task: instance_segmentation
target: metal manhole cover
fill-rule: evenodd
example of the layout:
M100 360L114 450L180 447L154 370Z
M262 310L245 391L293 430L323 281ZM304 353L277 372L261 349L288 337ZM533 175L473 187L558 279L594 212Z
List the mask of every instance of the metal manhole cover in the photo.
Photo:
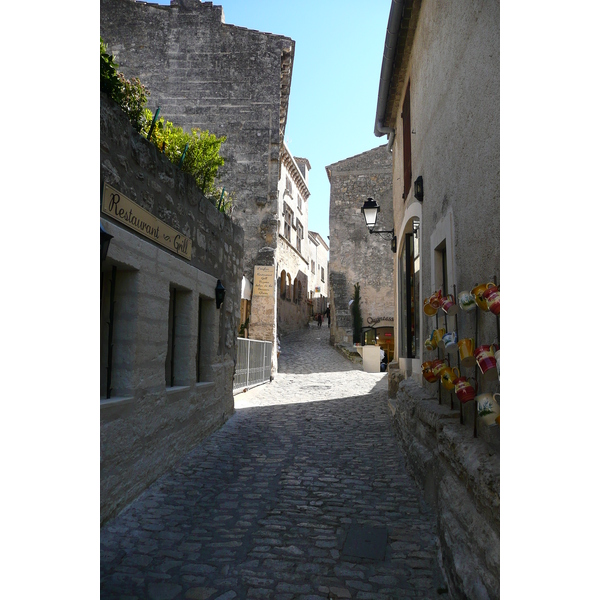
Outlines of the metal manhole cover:
M348 532L342 551L344 555L355 557L381 561L385 560L385 556L387 541L387 527L366 526L354 526Z

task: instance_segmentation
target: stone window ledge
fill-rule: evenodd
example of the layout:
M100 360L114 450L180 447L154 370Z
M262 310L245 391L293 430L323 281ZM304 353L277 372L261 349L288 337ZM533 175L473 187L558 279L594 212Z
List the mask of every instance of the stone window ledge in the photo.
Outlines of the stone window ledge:
M125 406L133 402L134 398L133 396L126 396L122 397L113 397L109 399L103 398L100 399L100 408L105 409L120 406Z
M195 385L195 389L198 390L209 389L214 388L215 384L214 382L197 382Z
M169 395L175 394L179 392L185 391L189 391L191 386L187 385L189 386L178 386L166 387L166 394Z

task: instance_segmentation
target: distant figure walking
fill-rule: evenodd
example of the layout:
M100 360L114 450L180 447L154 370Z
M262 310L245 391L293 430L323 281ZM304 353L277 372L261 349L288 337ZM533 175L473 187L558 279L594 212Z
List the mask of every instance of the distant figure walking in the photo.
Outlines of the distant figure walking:
M322 319L323 321L322 314L320 313L318 313L317 318L318 328L321 328L322 324Z
M330 327L331 317L330 312L330 308L331 307L327 306L326 313L325 313L327 317L328 323L328 327Z

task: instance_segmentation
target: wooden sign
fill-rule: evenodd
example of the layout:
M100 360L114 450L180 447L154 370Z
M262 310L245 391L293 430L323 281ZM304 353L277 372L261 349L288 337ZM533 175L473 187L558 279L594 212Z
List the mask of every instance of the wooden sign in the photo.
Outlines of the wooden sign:
M272 296L274 292L275 270L275 266L255 266L254 269L253 296Z
M158 243L186 259L191 260L192 241L144 209L109 185L104 183L102 206L102 212L127 226L134 231Z

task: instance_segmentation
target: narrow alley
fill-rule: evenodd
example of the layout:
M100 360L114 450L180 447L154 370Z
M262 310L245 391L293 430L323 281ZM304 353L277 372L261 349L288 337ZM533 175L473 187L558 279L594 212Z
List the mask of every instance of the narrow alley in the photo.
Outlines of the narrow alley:
M257 599L297 600L350 598L363 599L439 598L446 586L438 568L434 515L423 502L405 467L387 409L387 375L363 373L361 366L350 363L329 344L329 330L312 326L282 338L279 373L273 381L235 396L236 413L221 429L205 440L101 530L101 597L128 600L214 600Z

